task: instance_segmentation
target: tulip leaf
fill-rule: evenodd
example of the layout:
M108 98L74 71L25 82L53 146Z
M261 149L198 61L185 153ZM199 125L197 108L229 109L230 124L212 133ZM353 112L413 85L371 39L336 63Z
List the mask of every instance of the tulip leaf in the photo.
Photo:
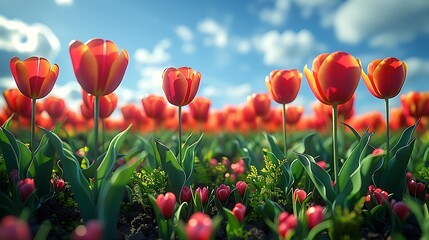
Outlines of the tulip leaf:
M52 171L54 162L54 158L55 150L52 145L46 143L40 146L36 149L35 156L33 160L34 169L35 173L34 179L37 190L37 196L40 198L46 198L48 193L50 193L52 189L50 181L52 177Z
M14 203L13 202L11 198L2 192L0 192L0 216L4 216L9 215L14 213L15 209Z
M186 176L185 172L178 162L173 152L160 142L155 140L156 148L157 150L155 154L162 166L162 169L166 172L167 176L168 190L172 192L177 196L180 196L181 190L184 185L186 180Z
M271 135L266 133L264 134L269 144L269 148L272 153L276 156L276 158L281 160L286 158L286 157L279 147L275 142L275 138Z
M186 147L186 148L183 155L184 155L183 164L183 169L185 173L187 183L185 185L189 183L191 185L192 175L194 169L195 155L195 149L197 145L200 141L202 139L203 135L201 135L196 142L193 143Z
M131 124L128 128L118 134L112 139L110 143L107 151L104 157L99 165L97 169L97 184L99 189L102 189L101 185L104 184L107 179L111 177L112 172L119 153L119 150L124 142L127 134L131 127Z
M314 160L312 156L306 154L294 153L297 155L298 159L302 165L318 191L324 200L331 206L337 195L334 190L332 186L332 182L331 178L328 173L317 164Z
M60 164L64 172L65 180L69 182L73 192L75 201L77 202L80 213L85 221L97 218L97 211L95 207L94 196L90 188L90 184L82 172L79 163L71 151L63 147L63 143L59 137L54 133L50 131L43 129L48 139L48 143L53 146L59 156L60 160Z
M228 239L239 239L242 237L243 231L242 227L240 223L232 211L227 208L223 208L227 218L227 223L226 230L228 237Z
M19 171L20 170L19 165L20 154L18 145L16 140L12 133L3 127L1 127L0 132L0 149L6 164L6 170L8 174L13 170L15 169ZM21 179L24 176L20 176Z
M404 130L400 137L400 138L397 143L392 149L391 147L391 153L394 154L401 148L407 145L409 145L410 142L413 134L419 123L419 119L414 125L410 126Z
M14 117L14 114L10 114L12 115L10 116L9 117L2 125L1 128L3 128L9 130L11 126L13 117Z
M33 178L36 174L34 168L34 166L31 168L33 161L31 161L31 152L30 150L25 144L18 140L17 143L19 148L20 158L19 164L20 174L21 179L28 177L29 177Z
M112 175L110 179L105 179L105 182L100 189L97 206L99 219L103 222L103 239L111 239L111 236L115 236L116 232L116 227L119 213L126 186L129 182L133 173L139 164L140 162L135 159L129 161L117 169Z

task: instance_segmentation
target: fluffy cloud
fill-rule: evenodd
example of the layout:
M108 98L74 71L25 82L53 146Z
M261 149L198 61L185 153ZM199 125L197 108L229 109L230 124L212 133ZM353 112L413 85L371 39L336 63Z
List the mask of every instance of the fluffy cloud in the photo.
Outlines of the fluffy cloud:
M55 2L57 5L64 6L71 6L73 4L74 0L55 0Z
M233 85L229 83L224 82L218 83L220 82L211 81L212 84L204 87L199 91L198 95L204 96L212 99L213 103L217 103L218 107L229 104L240 104L245 101L247 97L251 94L252 90L252 85L248 83L243 84Z
M259 15L261 20L269 23L275 25L280 25L284 22L288 12L290 8L290 0L275 0L274 7L270 8L263 8Z
M338 0L294 0L294 3L298 5L301 9L302 16L307 17L309 17L316 11L320 12L322 15L326 13L329 9L335 6L338 2Z
M301 67L306 60L315 53L322 51L324 49L324 45L317 42L309 31L304 29L298 32L295 32L287 30L282 33L273 30L255 38L254 44L256 49L263 54L263 60L266 65L275 66L280 66L290 68Z
M159 64L164 63L170 60L170 56L167 52L167 50L171 45L171 43L169 39L164 39L157 44L156 44L152 52L146 49L142 48L136 50L135 54L135 58L137 62L147 64Z
M377 47L393 47L401 43L409 41L413 39L419 34L423 32L429 34L429 1L413 1L391 0L380 0L376 1L370 0L351 0L344 2L337 10L333 22L337 38L341 41L352 44L360 43L365 40L369 41L370 46Z
M425 59L413 57L403 60L407 63L408 68L407 75L407 79L412 79L416 77L423 76L425 76L426 79L429 74L429 59Z
M141 68L140 73L140 79L138 82L138 88L142 95L147 94L158 94L162 95L163 94L162 85L162 74L165 68L164 67L156 66L147 66L149 67Z
M204 39L204 44L207 46L214 46L219 48L223 48L227 46L228 42L228 34L226 28L214 20L212 19L206 19L199 23L198 23L197 27L198 31L202 33L207 35Z
M192 41L194 37L194 35L192 31L186 26L182 25L178 26L175 29L176 34L181 38L183 42L182 47L182 51L189 54L195 52L195 47Z

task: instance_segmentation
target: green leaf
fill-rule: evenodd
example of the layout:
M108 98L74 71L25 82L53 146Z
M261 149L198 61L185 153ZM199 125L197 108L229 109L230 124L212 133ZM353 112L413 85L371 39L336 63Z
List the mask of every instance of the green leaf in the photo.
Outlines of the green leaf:
M347 127L348 127L351 132L352 132L355 137L357 141L360 141L361 137L359 133L350 125L346 123L343 122L342 124L343 124Z
M307 236L307 239L316 239L317 235L333 226L334 222L331 220L327 220L318 224L311 229Z
M223 208L224 212L226 213L227 221L226 232L227 230L228 239L237 239L241 237L243 231L242 227L240 223L233 213L232 211L227 208Z
M201 134L197 141L187 146L183 154L184 155L183 162L183 166L182 166L186 176L186 181L190 183L191 177L193 172L195 159L195 149L197 145L200 141L201 140L203 135Z
M13 214L15 210L15 207L13 203L11 198L2 192L0 190L0 217L4 217L2 216Z
M395 153L401 148L407 145L409 145L410 142L413 134L415 130L419 123L419 119L415 124L405 129L401 135L400 139L399 140L395 146L390 150L391 153Z
M159 160L161 162L162 168L166 173L167 175L168 190L173 192L176 196L180 196L181 190L184 185L186 180L186 176L185 172L179 164L173 152L160 142L159 141L155 141L157 151L155 152L156 156Z
M124 196L125 188L129 182L133 173L139 164L140 162L135 159L128 162L117 169L113 174L110 179L106 180L105 184L101 187L97 203L99 219L103 222L103 239L111 239L111 236L115 236L116 232L116 226L121 205L122 200Z
M34 167L30 169L30 167L33 162L32 160L31 162L31 152L30 150L25 144L18 140L17 143L19 148L20 158L19 162L20 176L21 179L28 177L34 178L34 177L36 174L34 168Z
M18 145L16 140L12 133L10 132L6 129L2 127L1 126L0 133L0 148L4 159L6 164L6 169L7 173L9 173L13 170L15 169L19 171L20 170L18 166L19 164L20 154ZM24 176L20 176L21 178Z
M297 156L299 161L302 165L315 186L324 200L331 206L337 195L334 190L332 186L332 181L328 173L323 169L314 161L313 157L305 154L295 153Z
M1 127L5 129L10 130L11 124L12 124L12 120L14 116L14 114L10 114L12 115L5 121Z
M48 198L48 195L51 191L52 186L50 181L52 177L52 172L54 161L55 150L52 145L46 143L40 146L36 149L35 153L35 157L33 160L35 175L34 177L37 190L37 196L40 198Z
M269 148L272 153L276 156L276 158L281 160L285 159L286 155L285 157L284 154L275 142L275 140L273 136L267 133L264 133L265 136L269 144Z
M90 184L83 174L81 169L79 163L71 151L63 148L63 144L61 140L57 135L52 132L45 130L43 130L48 138L48 143L53 146L59 156L60 160L60 164L64 172L65 180L69 182L73 193L73 196L78 205L79 210L82 217L85 221L92 219L96 219L97 215L97 211L94 200L94 196L90 188Z

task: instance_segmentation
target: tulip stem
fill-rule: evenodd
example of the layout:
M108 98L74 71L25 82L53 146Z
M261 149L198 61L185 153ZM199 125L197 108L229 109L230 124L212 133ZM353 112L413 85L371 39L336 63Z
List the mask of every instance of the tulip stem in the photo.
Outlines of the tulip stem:
M101 119L101 144L102 150L104 153L105 148L104 150L105 136L105 119Z
M337 138L337 122L338 114L337 105L333 105L332 108L333 108L332 115L332 120L333 126L332 124L333 134L333 156L334 174L334 183L337 184L338 166L337 151L338 153Z
M32 106L31 119L31 123L30 140L30 147L32 156L32 160L34 158L35 150L35 125L36 107L36 100L34 97L32 100Z
M179 121L178 126L179 135L178 144L179 142L178 146L179 150L178 149L179 154L178 157L180 165L182 165L182 147L182 121L181 106L179 106L178 109L178 117Z
M98 127L99 116L100 96L95 96L94 107L94 147L93 151L94 161L95 167L96 165L98 169L98 131L99 125ZM94 182L94 187L96 196L95 199L99 198L98 197L98 175L97 171L95 171Z
M287 140L286 123L286 109L285 104L282 104L283 121L283 132L284 148L284 158L287 158Z
M389 100L387 97L385 100L385 106L386 130L386 155L388 160L389 160L390 148L390 141L389 120Z

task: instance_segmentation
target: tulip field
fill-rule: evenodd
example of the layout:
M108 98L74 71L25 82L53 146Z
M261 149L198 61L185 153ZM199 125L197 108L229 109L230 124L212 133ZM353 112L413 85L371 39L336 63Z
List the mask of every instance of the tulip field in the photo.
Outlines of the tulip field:
M373 60L368 66L362 66L360 60L345 52L324 53L314 57L313 66L305 66L301 69L277 70L267 73L265 90L250 96L239 106L230 105L220 109L211 109L211 100L197 93L204 74L191 67L167 67L161 76L163 96L151 94L141 99L141 103L119 106L115 91L121 83L129 62L128 53L109 40L92 39L84 43L74 39L69 46L71 62L76 79L82 88L82 100L79 113L66 108L66 99L49 96L62 68L40 56L10 58L10 70L17 87L3 91L4 102L0 116L0 239L290 239L429 239L429 130L429 92L400 92L407 76L407 63L393 57ZM373 97L384 103L385 112L376 111L358 115L354 111L355 91L361 80ZM302 84L308 84L318 102L311 106L313 114L304 115L304 107L293 103L299 93ZM389 101L396 96L401 99L401 108L392 108ZM111 118L115 109L120 109L121 118Z

